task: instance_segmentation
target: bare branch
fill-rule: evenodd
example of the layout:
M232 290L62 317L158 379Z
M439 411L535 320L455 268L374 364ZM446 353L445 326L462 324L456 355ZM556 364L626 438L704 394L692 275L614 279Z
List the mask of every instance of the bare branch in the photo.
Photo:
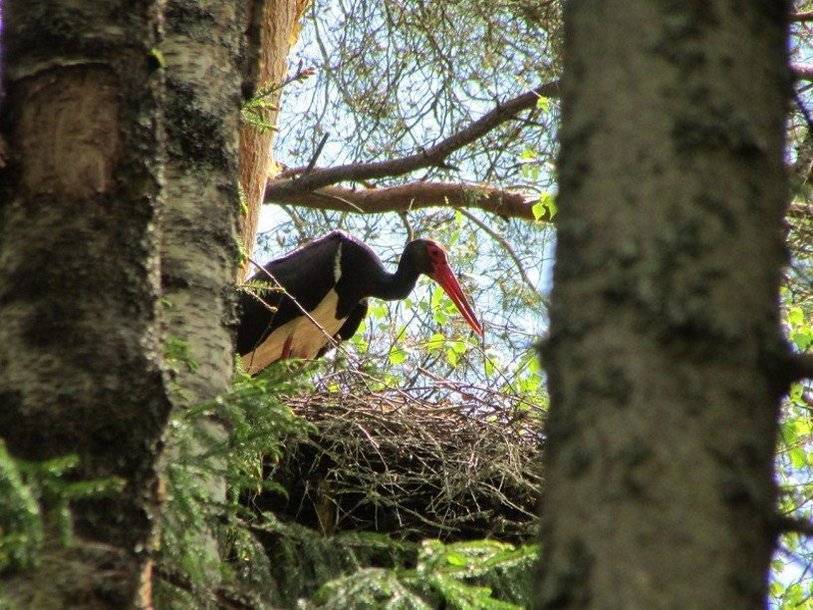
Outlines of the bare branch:
M807 11L803 12L799 12L791 14L789 18L790 22L808 22L813 21L813 11Z
M791 381L796 381L804 379L813 379L813 353L806 353L802 354L794 354L790 356L790 366L789 375Z
M323 136L315 150L306 168L304 173L310 173L313 169L329 137L329 132L325 132Z
M511 119L520 112L534 107L540 97L557 97L559 92L559 81L551 81L497 106L480 118L459 131L418 153L397 159L385 161L342 165L330 168L320 168L298 177L274 180L267 183L265 201L280 201L280 197L311 191L343 181L372 179L406 174L415 170L432 166L444 167L446 158L453 152L475 141L496 127Z
M532 208L535 201L520 193L483 186L458 183L428 182L414 182L409 184L393 187L356 190L333 186L326 187L313 192L278 194L266 199L267 203L272 202L297 205L317 209L370 214L389 212L406 212L410 210L438 206L457 208L477 208L506 218L535 219ZM548 222L550 218L547 212L538 220Z
M414 240L415 238L414 230L409 220L407 211L403 211L398 213L398 214L407 233L407 243Z
M797 79L802 80L809 81L813 81L813 65L809 64L793 63L791 66L791 70L793 74Z
M813 522L809 521L809 520L787 516L778 516L776 519L775 525L777 533L797 533L809 537L813 537Z

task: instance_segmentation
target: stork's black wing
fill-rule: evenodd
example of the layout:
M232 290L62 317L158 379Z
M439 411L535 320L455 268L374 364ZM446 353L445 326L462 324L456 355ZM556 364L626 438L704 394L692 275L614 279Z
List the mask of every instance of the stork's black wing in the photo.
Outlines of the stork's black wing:
M354 335L368 311L368 303L366 299L364 299L354 308L336 335L336 339L339 341L347 340Z
M305 311L313 311L335 285L335 262L339 247L346 241L357 243L342 231L334 231L322 237L310 242L287 255L272 261L264 267ZM237 350L241 355L251 352L276 328L302 314L300 307L289 297L278 292L263 291L257 295L267 304L277 308L276 312L271 311L253 295L240 291L238 307L239 323L237 337ZM274 285L273 280L264 271L258 271L250 280Z

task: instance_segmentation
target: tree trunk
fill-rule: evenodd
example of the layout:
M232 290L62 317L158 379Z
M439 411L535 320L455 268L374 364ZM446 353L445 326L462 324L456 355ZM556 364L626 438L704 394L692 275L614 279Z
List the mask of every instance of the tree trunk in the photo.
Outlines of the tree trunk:
M167 118L166 208L162 218L162 282L167 336L177 346L181 346L190 366L178 366L178 380L183 396L176 394L176 402L194 403L213 398L229 386L233 368L233 283L239 256L237 226L239 210L238 161L238 136L241 100L239 71L245 23L244 2L214 0L204 3L194 0L169 0L167 7L166 37L161 47L166 62Z
M166 62L167 120L166 206L162 219L162 301L163 325L173 377L171 397L175 409L181 410L215 398L229 388L233 372L234 279L239 259L237 226L240 206L238 174L238 140L241 100L241 61L247 17L244 2L227 1L168 0L166 8L166 36L161 48ZM202 457L212 451L212 443L226 440L228 434L221 422L201 416L193 422L197 435L191 445L171 443L165 459L170 465L179 461L198 464L195 491L214 505L223 506L227 497L222 455ZM216 588L222 573L216 533L208 529L199 531L175 520L179 517L168 510L164 513L163 527L188 530L185 541L205 556L207 585ZM161 548L167 553L182 553L179 549ZM172 560L162 553L161 564ZM182 491L169 487L171 495ZM192 542L194 533L200 537Z
M85 2L13 0L5 5L7 80L1 132L9 145L10 159L0 178L0 429L9 448L16 456L34 461L77 453L81 464L76 476L82 480L118 477L125 483L122 491L74 505L78 538L95 558L75 547L74 567L84 561L103 562L104 577L88 565L89 576L75 579L67 566L60 578L19 589L19 607L125 607L147 604L148 559L156 506L155 461L170 406L160 367L157 316L158 290L158 236L155 228L161 202L162 128L162 77L156 49L161 26L160 2L146 1Z
M780 337L777 306L781 267L785 261L782 222L787 186L783 170L784 121L790 82L786 64L786 5L782 2L662 2L616 0L566 3L557 260L552 298L550 337L543 349L552 400L547 436L540 608L652 609L663 608L764 608L774 536L770 522L776 494L772 471L781 385L777 369L785 348Z
M291 46L298 37L300 19L310 0L253 0L253 13L250 17L248 63L245 78L253 90L262 91L274 86L280 87L286 75L288 54ZM240 180L247 208L244 215L241 230L241 242L248 256L252 255L260 211L263 203L266 182L270 174L275 173L272 153L273 130L260 131L254 126L247 124L242 127L240 134ZM269 108L264 118L269 125L276 124L278 112ZM270 102L278 107L282 90L278 88L270 97ZM247 260L240 270L240 276L244 276L252 267Z

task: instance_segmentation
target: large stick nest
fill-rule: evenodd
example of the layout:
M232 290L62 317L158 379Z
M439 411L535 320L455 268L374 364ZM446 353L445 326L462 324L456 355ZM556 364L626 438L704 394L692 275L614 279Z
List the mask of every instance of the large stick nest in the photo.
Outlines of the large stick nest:
M271 493L257 499L261 508L273 510L277 516L322 529L326 533L350 530L386 532L410 539L433 537L448 540L494 537L515 541L536 539L537 507L542 482L540 466L542 409L520 398L481 388L454 386L440 402L426 402L427 389L345 392L317 392L292 398L289 403L296 412L314 425L316 432L289 448L286 459L271 468L271 476L286 489L288 497Z

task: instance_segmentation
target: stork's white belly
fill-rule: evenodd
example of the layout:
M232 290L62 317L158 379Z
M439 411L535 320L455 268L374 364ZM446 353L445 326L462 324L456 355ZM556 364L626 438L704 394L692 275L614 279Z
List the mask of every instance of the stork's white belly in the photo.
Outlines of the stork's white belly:
M346 318L337 319L335 315L338 296L335 290L331 290L314 310L308 312L318 326L303 314L276 329L253 351L243 356L243 364L248 374L255 374L281 357L286 343L290 337L290 357L310 359L315 358L318 353L340 329Z

